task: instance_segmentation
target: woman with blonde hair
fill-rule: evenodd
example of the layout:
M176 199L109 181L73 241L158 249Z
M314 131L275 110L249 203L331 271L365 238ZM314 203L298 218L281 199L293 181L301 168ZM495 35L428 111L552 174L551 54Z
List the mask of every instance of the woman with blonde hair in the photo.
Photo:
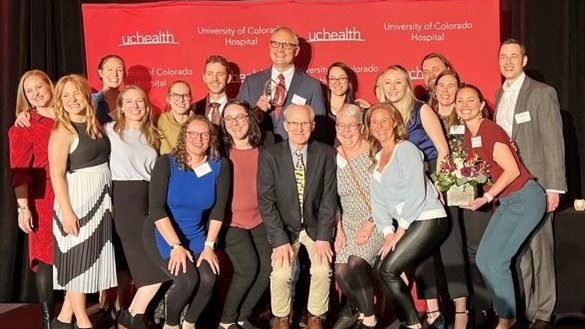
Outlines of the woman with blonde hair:
M137 86L129 85L120 90L117 103L116 120L105 125L105 131L111 143L110 167L112 175L114 220L116 230L121 239L122 245L135 286L138 288L128 309L122 309L117 321L120 328L145 328L144 315L147 307L159 288L161 282L166 280L166 276L149 257L144 257L146 253L142 237L142 230L135 230L144 226L148 213L148 191L151 173L157 158L160 141L158 132L153 123L152 107L144 90Z
M408 73L401 65L391 65L378 76L376 84L376 95L381 102L390 102L400 113L408 134L408 140L419 148L424 155L426 173L435 172L440 163L445 160L449 153L448 145L439 118L432 108L415 97L412 83ZM418 297L427 300L427 321L437 327L443 324L444 320L440 313L438 302L437 274L434 268L434 259L439 257L438 253L419 265L414 274L417 285Z
M438 248L447 234L448 226L445 210L439 199L438 193L429 179L424 173L423 154L414 144L408 141L408 135L400 113L391 103L379 103L371 108L366 115L366 124L368 128L368 140L370 144L370 157L374 163L370 186L373 218L377 229L384 234L384 243L379 252L380 259L376 264L376 268L383 292L392 303L400 318L405 319L407 328L421 328L416 307L408 288L400 276L404 272L415 268ZM394 228L394 221L398 223Z
M54 314L53 303L53 275L52 271L53 257L52 212L54 195L50 180L47 153L49 137L54 123L53 102L54 85L44 71L32 70L23 74L18 85L16 101L16 116L28 112L30 126L24 127L15 125L10 128L9 133L11 181L17 201L18 219L18 224L21 230L28 234L29 264L35 276L38 297L41 307L43 329L49 329Z
M95 110L91 103L90 87L83 76L72 74L61 78L55 88L55 112L56 122L49 141L49 162L52 183L55 195L53 230L55 241L54 289L66 291L66 302L57 318L53 320L52 328L70 328L74 314L78 328L92 328L86 309L86 294L117 286L116 271L112 241L111 185L110 171L107 164L109 143L95 115Z

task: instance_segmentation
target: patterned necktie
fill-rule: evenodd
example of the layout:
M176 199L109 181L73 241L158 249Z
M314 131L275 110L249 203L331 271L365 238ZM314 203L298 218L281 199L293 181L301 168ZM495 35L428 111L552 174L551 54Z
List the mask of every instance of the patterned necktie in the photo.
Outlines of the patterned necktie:
M303 160L303 153L299 149L294 152L296 160L294 171L296 181L297 185L297 190L299 203L301 214L301 220L302 222L303 204L303 200L305 184L305 166Z
M285 102L286 92L286 86L285 79L283 75L284 74L279 74L278 77L278 85L275 89L274 92L273 99L276 105L275 104L274 111L275 117L277 118L279 117Z
M219 125L220 121L220 114L219 110L220 106L220 103L214 102L213 102L209 104L209 105L211 116L211 120L213 124L218 125Z

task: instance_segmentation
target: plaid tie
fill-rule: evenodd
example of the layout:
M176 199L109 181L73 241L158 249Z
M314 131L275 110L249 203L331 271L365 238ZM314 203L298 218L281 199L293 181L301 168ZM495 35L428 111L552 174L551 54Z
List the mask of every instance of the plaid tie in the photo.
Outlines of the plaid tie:
M297 190L299 202L301 213L301 220L302 222L303 204L303 200L305 184L305 167L303 159L303 154L300 150L296 150L294 153L296 157L296 161L294 171L296 181L297 185Z

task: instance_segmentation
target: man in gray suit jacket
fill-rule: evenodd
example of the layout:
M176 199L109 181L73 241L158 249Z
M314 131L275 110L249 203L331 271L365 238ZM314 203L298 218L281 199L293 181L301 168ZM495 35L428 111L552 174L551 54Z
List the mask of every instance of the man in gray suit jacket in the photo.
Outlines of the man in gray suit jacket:
M271 292L271 308L275 318L273 329L288 329L291 309L291 290L294 264L301 244L306 248L311 264L311 274L308 305L310 315L307 325L308 329L322 329L322 317L327 313L330 284L330 272L333 253L331 247L334 232L337 203L337 188L335 152L333 148L317 141L310 141L309 138L315 126L314 114L310 106L293 105L286 107L284 127L288 135L288 139L265 149L261 154L258 171L258 197L260 210L273 251L272 255Z
M319 81L296 69L294 65L294 60L299 53L299 38L290 27L279 27L272 33L269 48L272 64L270 68L246 77L240 91L239 98L246 100L249 104L256 104L256 111L264 130L273 131L278 142L287 136L284 127L284 118L281 111L290 104L303 105L310 105L314 111L317 123L323 122L326 114L322 88ZM277 106L270 103L271 97L265 94L265 83L270 80L274 81L271 92L275 93L275 85L281 83L286 86L284 103Z
M547 191L547 212L543 221L533 234L529 246L521 255L520 266L522 284L526 306L526 317L531 323L531 329L550 328L550 322L556 301L555 269L554 262L554 244L552 224L553 212L557 209L560 197L566 190L564 144L560 108L556 92L552 87L529 78L524 72L524 66L528 63L524 45L512 38L502 43L499 53L500 70L505 79L502 87L497 91L495 120L508 134L516 144L521 159L540 185Z

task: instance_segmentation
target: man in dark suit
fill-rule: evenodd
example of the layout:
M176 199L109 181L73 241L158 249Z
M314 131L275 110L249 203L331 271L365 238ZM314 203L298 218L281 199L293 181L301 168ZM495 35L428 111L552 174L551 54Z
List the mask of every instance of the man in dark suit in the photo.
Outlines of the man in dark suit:
M196 102L194 106L194 113L197 114L203 115L209 119L214 124L219 125L219 121L222 113L228 101L228 98L226 94L226 89L231 79L230 71L228 62L224 57L217 55L213 55L207 58L203 75L203 80L207 87L208 95L204 98Z
M315 127L314 119L315 115L310 105L288 105L283 114L284 126L288 139L266 149L261 153L258 178L258 194L260 211L265 224L269 240L273 248L271 282L271 295L272 311L275 317L274 329L288 329L291 304L291 289L294 263L301 245L305 246L311 262L311 278L308 305L309 317L307 325L309 329L322 329L322 318L327 311L329 295L332 255L331 243L333 239L337 203L336 188L336 166L334 149L320 142L308 140Z
M549 328L551 318L556 302L556 293L554 255L554 245L552 223L553 213L558 207L560 195L566 191L564 144L560 108L556 92L552 87L529 78L523 71L528 59L525 53L525 47L518 41L511 39L502 42L499 53L500 70L505 79L502 87L497 91L495 120L508 134L516 144L521 159L540 185L547 191L547 212L543 221L532 236L528 247L520 257L521 280L526 304L526 317L531 323L531 329Z
M272 33L269 48L272 67L249 76L245 79L238 97L256 105L256 111L262 122L262 129L273 131L278 142L287 137L284 128L284 118L281 111L290 104L305 105L311 105L315 113L317 122L324 122L326 114L322 88L319 81L296 69L294 65L294 59L299 53L299 38L290 27L279 27ZM271 100L275 95L278 84L284 87L285 99L283 104L271 104ZM265 83L270 80L274 81L271 92L272 96L265 94Z

